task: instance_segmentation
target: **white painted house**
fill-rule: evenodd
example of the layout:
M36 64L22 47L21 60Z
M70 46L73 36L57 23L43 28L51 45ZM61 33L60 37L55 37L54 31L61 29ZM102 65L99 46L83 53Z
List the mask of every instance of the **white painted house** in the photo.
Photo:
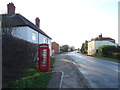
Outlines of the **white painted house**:
M3 27L10 27L12 30L12 35L19 38L30 42L33 43L39 44L44 43L49 44L50 51L50 55L52 55L51 43L51 39L46 33L41 30L39 24L40 26L40 19L38 17L35 19L36 25L31 22L23 16L20 14L16 14L15 11L15 7L13 3L9 3L7 6L8 13L6 14L2 14L2 19L4 20L3 25Z
M102 35L99 35L99 37L92 39L90 39L92 40L88 42L88 55L92 55L96 54L97 51L100 46L106 45L117 46L115 47L119 46L116 44L114 39L107 37L102 37Z

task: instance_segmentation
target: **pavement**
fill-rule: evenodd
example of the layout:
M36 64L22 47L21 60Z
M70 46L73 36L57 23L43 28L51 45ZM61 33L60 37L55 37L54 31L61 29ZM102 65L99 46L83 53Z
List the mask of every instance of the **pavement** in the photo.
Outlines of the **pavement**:
M78 68L72 63L69 61L66 60L68 59L70 60L71 59L68 55L64 54L58 54L60 55L55 55L55 61L56 59L55 63L54 68L52 72L53 72L51 79L49 83L48 88L83 88L87 90L88 90L88 87L91 87L87 85L83 78L83 76L80 72Z

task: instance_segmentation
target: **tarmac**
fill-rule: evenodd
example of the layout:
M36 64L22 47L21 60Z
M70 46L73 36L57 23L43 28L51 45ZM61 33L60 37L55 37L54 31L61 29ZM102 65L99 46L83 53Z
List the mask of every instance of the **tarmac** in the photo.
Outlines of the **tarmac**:
M87 85L83 79L83 77L80 72L75 65L69 62L65 61L66 60L70 60L71 58L65 54L59 54L54 56L55 58L55 63L54 67L52 71L53 73L50 81L49 82L48 88L70 88L68 89L73 88L82 88L80 89L84 88L84 90L88 90L88 86Z

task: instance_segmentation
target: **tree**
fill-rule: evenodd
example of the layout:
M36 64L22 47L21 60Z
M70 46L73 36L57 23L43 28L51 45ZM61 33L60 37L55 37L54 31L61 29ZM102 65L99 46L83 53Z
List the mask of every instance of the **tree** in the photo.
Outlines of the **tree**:
M73 46L70 47L72 52L73 51L75 50L75 47Z
M86 43L82 43L82 45L81 49L80 49L82 53L84 53L85 45L84 44Z
M70 48L68 45L63 45L62 44L61 49L63 52L68 52Z
M81 51L83 53L87 53L88 47L88 41L86 39L85 43L82 44Z
M67 52L68 52L69 46L68 45L64 45L64 51Z

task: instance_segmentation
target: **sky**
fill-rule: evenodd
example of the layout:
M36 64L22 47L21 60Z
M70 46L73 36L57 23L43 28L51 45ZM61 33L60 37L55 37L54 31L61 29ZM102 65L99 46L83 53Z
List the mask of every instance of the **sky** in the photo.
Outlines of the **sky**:
M7 5L9 2L13 2L16 7L16 13L19 13L25 17L32 22L35 23L35 18L38 17L40 18L40 27L42 30L43 31L52 38L52 41L54 41L61 45L63 45L67 44L70 46L75 46L75 48L81 48L82 43L86 42L84 41L86 40L90 40L93 38L98 37L102 32L103 37L110 37L116 40L116 43L118 43L118 1L120 0L0 0L0 14L8 13L7 12Z

